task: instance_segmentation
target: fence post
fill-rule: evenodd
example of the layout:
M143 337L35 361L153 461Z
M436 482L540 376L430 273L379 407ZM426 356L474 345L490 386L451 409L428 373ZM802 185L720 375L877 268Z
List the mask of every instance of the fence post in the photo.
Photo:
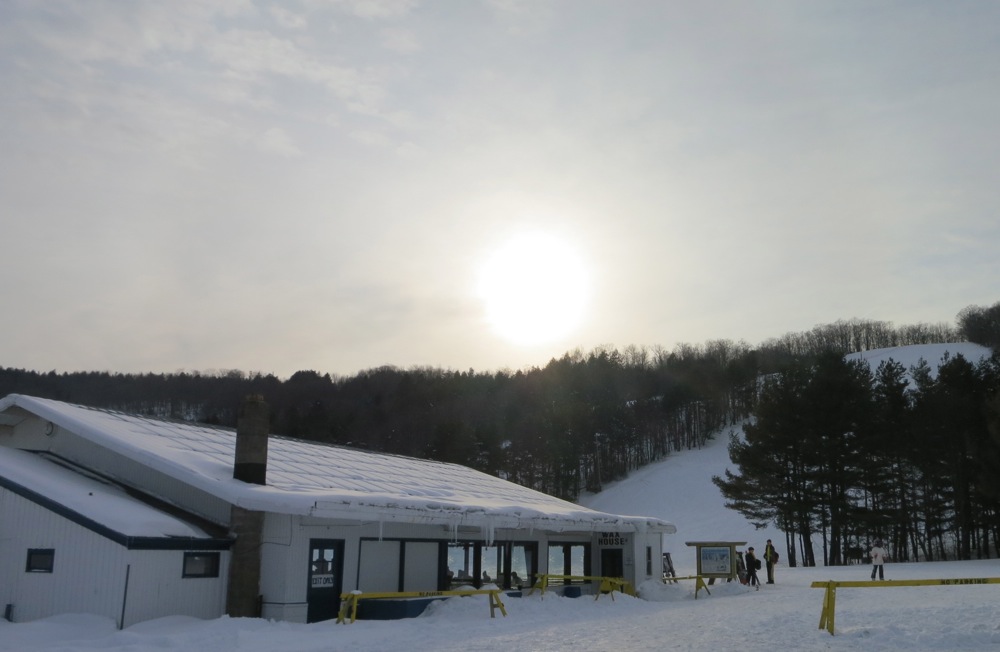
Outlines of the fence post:
M832 636L834 633L835 608L836 594L836 585L833 581L826 583L826 587L819 625L819 629L827 629Z

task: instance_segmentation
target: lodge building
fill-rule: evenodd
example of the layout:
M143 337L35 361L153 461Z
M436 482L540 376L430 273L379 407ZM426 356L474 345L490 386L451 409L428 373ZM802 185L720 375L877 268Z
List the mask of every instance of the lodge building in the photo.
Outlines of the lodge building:
M62 613L90 613L108 616L121 627L171 614L213 619L224 614L312 623L336 617L342 592L436 591L493 584L512 591L529 586L540 573L622 577L634 585L660 577L664 535L676 531L671 523L655 518L600 513L459 465L320 444L269 434L267 406L261 397L247 397L236 430L188 422L151 418L14 394L0 400L0 604L8 621L23 622Z

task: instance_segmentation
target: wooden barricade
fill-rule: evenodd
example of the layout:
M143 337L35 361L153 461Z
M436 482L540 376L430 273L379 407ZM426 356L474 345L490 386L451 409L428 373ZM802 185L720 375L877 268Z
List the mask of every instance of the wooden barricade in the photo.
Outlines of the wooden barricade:
M834 636L836 593L837 588L881 588L902 587L1000 584L1000 578L951 578L947 579L882 580L878 581L816 581L811 584L811 588L826 588L819 625L819 629L825 629Z
M670 582L675 583L681 580L688 580L692 579L696 580L695 595L696 600L698 597L698 593L701 589L705 590L707 594L711 595L708 585L705 581L703 576L698 575L693 576L688 576L664 578L664 583ZM710 581L715 579L710 577Z
M476 595L489 595L490 616L495 619L495 612L499 609L503 616L508 616L505 607L500 597L501 589L487 589L471 590L457 590L435 591L365 593L358 591L341 594L341 605L336 622L346 624L355 622L357 615L358 604L361 600L370 599L449 597L456 597Z

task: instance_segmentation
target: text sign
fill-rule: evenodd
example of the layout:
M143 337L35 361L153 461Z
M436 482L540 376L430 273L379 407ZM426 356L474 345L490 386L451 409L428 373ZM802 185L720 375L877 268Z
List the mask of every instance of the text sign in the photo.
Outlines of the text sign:
M601 532L597 542L598 546L604 547L615 546L625 546L629 545L628 535L626 534L610 532Z
M732 564L731 548L719 546L707 546L698 548L699 556L699 572L703 575L729 576L731 574Z
M311 588L335 588L335 576L332 574L323 574L321 575L313 575L311 579Z

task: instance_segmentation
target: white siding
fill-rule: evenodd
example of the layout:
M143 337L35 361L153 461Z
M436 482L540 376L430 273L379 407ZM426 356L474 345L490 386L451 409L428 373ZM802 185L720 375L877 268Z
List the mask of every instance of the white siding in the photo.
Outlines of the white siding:
M358 584L361 591L368 592L393 592L399 590L400 552L400 541L371 541L362 541L360 547L359 577Z
M438 556L439 544L435 542L412 542L406 542L405 548L404 571L404 591L437 591L439 574L438 569Z
M124 626L168 615L185 615L200 618L219 618L225 611L225 601L228 573L229 552L220 552L219 578L183 578L184 551L132 551L130 553L130 567Z
M261 580L260 589L263 600L261 617L296 622L306 622L306 594L308 579L308 540L301 537L297 518L289 515L269 513L265 515L261 563Z
M125 626L142 620L176 614L208 618L221 616L224 607L225 575L218 579L181 582L182 551L129 551L124 546L64 518L10 491L0 487L0 604L13 604L13 618L19 623L62 613L91 613L107 617L120 624L126 593L126 572L131 565ZM54 549L53 573L26 572L27 550L35 548ZM229 553L221 553L224 564Z
M4 604L13 604L15 621L26 621L66 612L84 612L106 616L119 622L124 586L125 548L4 489L0 489L3 496L0 520L4 534L5 553L2 557L4 582L2 599ZM53 573L26 573L27 550L32 548L54 549Z

